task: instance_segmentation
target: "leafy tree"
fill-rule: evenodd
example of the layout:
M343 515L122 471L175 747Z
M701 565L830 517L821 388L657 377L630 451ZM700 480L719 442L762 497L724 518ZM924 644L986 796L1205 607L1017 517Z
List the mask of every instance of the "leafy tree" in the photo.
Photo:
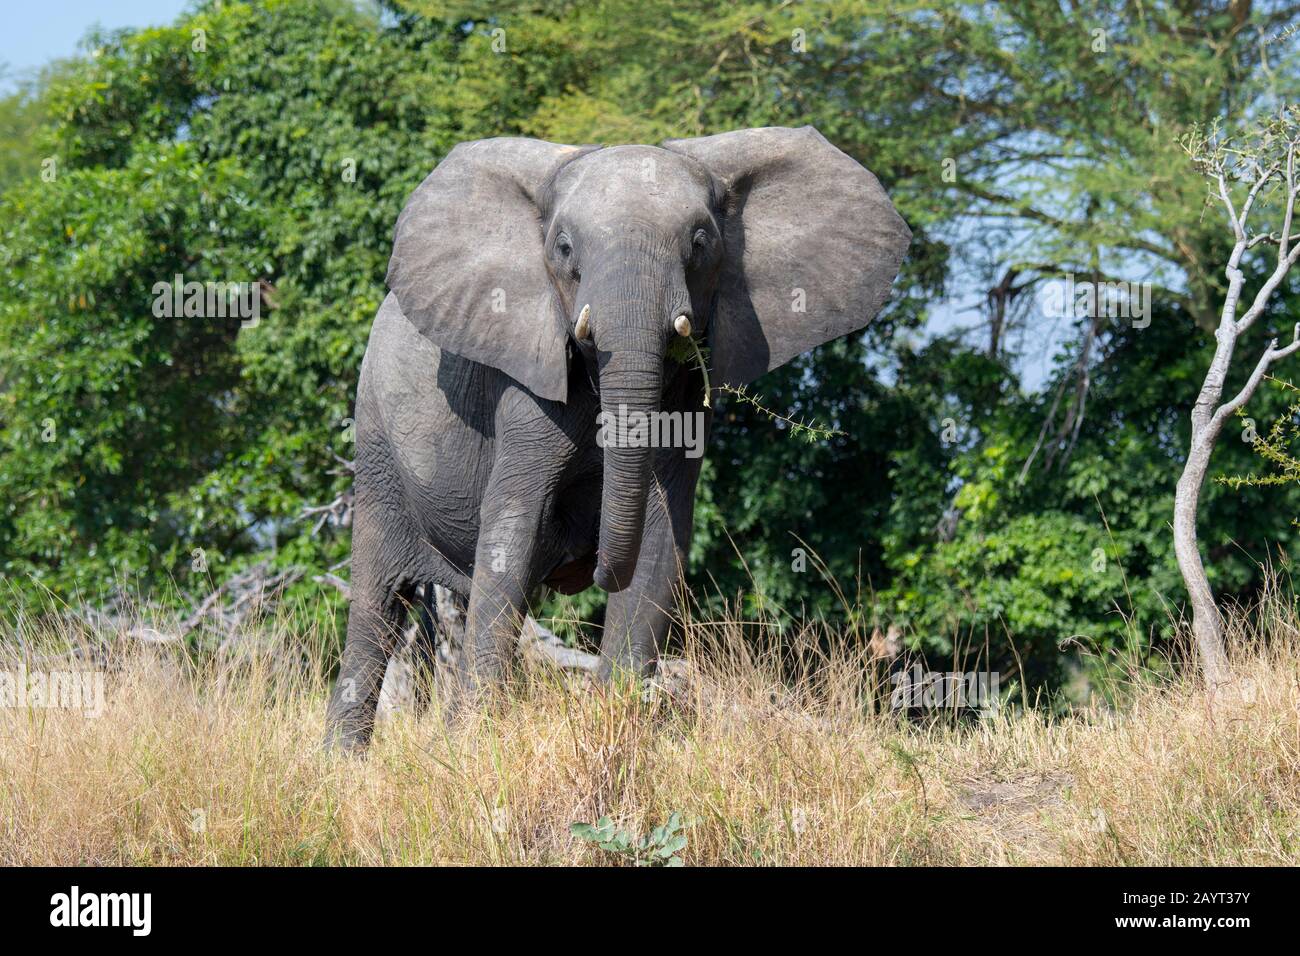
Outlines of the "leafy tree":
M1146 652L1176 590L1166 523L1187 412L1205 360L1187 343L1204 334L1224 241L1203 215L1203 186L1178 151L1177 136L1213 115L1250 113L1296 93L1295 3L944 3L855 0L717 5L691 0L465 4L412 0L360 9L343 1L203 2L170 27L91 36L91 55L68 62L0 111L16 174L1 184L0 264L12 279L0 292L0 570L17 588L95 591L116 574L197 588L266 553L324 568L347 556L347 535L311 535L298 512L343 490L332 456L349 456L349 415L369 323L381 300L392 225L407 194L457 141L511 133L574 142L649 142L752 125L811 123L880 176L917 237L890 307L865 334L831 343L757 383L765 404L795 418L818 418L845 433L813 446L793 441L751 406L724 399L701 493L691 582L706 603L746 592L749 609L904 624L912 643L940 655L988 636L1005 664L1012 635L1033 679L1061 680L1065 638ZM1157 286L1151 325L1142 329L1079 317L1043 388L1024 393L1014 369L1045 322L1033 299L1045 280L1065 272L1148 280ZM1202 528L1220 594L1244 598L1257 578L1250 559L1291 540L1262 499L1237 499L1214 487ZM155 317L152 288L180 273L188 280L259 282L264 310L256 327ZM976 341L958 333L914 346L937 301L972 284L990 292ZM1223 457L1227 470L1245 469L1243 442ZM597 621L600 595L590 592L578 610ZM56 158L56 180L41 181L39 159ZM818 567L849 587L849 609Z
M369 322L381 299L392 224L407 193L460 136L437 105L450 81L450 59L461 37L455 30L402 17L384 24L344 3L269 2L264 4L206 4L173 27L92 37L93 54L50 80L42 94L55 121L44 131L41 153L56 156L60 173L51 183L32 173L3 197L6 224L0 258L12 280L0 299L0 360L6 409L0 482L6 501L0 532L2 570L22 586L33 578L59 592L96 592L115 572L147 574L144 583L222 575L245 554L277 548L285 560L333 561L346 551L346 541L315 542L295 518L302 504L329 494L332 451L349 455L347 423ZM255 326L154 316L152 287L180 273L188 281L263 282L265 315Z
M45 69L42 76L20 83L15 91L0 98L0 192L39 169L43 158L39 154L36 136L41 127L48 122L47 107L40 93L50 82L50 77L62 67L56 62ZM4 78L9 71L0 63L0 79Z

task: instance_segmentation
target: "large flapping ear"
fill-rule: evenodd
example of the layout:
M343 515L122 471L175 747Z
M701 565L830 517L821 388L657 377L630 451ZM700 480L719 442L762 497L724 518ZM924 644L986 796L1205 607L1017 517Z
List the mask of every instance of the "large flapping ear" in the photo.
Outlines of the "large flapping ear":
M440 349L502 370L541 397L564 402L567 396L565 316L545 263L542 223L536 200L543 187L564 163L590 149L521 138L499 138L458 144L414 192L398 219L387 280L405 316Z
M867 326L884 304L912 236L873 174L828 142L813 126L798 129L770 127L664 142L664 148L692 157L709 169L725 188L724 259L719 278L717 307L711 331L713 365L718 379L739 386L822 343Z

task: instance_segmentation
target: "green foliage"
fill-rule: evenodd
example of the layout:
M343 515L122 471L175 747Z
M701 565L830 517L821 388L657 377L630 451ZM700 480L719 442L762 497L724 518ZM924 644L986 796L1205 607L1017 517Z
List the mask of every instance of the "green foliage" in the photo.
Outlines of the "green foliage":
M640 867L647 866L680 867L685 864L679 854L687 846L687 839L683 831L686 826L680 813L673 811L665 823L652 829L648 834L641 836L619 827L607 816L601 818L594 824L579 822L570 825L570 832L580 840L593 844L627 864Z
M1250 443L1253 450L1271 471L1259 476L1253 472L1245 475L1219 476L1217 481L1235 490L1272 486L1288 486L1300 484L1300 459L1291 451L1300 440L1300 389L1293 384L1270 375L1264 378L1290 401L1280 416L1275 419L1266 434L1260 435L1255 431L1254 420L1247 415L1245 408L1237 409L1237 415L1243 422L1245 435L1252 436ZM1298 519L1292 518L1293 525L1298 524Z
M15 92L0 98L0 193L15 183L39 170L44 157L40 153L38 138L41 130L49 121L47 106L42 93L62 67L58 62L45 68L37 79L21 83ZM0 78L8 71L0 63Z
M957 422L970 422L969 431L951 446L949 466L957 492L922 501L899 497L886 541L889 565L898 571L880 597L890 619L905 624L912 645L938 655L974 655L988 644L995 665L1015 670L1017 652L1031 680L1060 683L1072 661L1057 648L1086 651L1092 665L1120 654L1142 660L1170 634L1170 607L1181 599L1181 586L1169 535L1174 489L1188 438L1190 406L1210 358L1209 350L1186 348L1195 326L1187 314L1158 304L1148 328L1114 327L1107 363L1094 370L1085 422L1072 453L1020 475L1050 407L1054 387L1068 377L1068 362L1034 397L1005 392L996 400L963 390L986 410L958 402L949 412ZM1214 587L1229 598L1247 597L1258 579L1257 561L1290 547L1295 535L1277 516L1279 507L1296 514L1300 493L1291 490L1282 502L1259 491L1238 493L1214 484L1204 491L1201 530ZM1248 442L1224 439L1216 453L1215 467L1230 473L1244 469L1252 458ZM938 524L947 500L954 509L946 534L914 534L914 523ZM1262 346L1270 332L1253 330L1247 354ZM1262 413L1275 414L1281 402L1260 397Z
M1217 303L1225 238L1178 138L1219 114L1248 115L1295 94L1300 74L1287 42L1268 40L1297 19L1294 5L1100 1L1080 9L1045 0L1006 5L845 0L718 5L697 0L600 0L594 3L386 3L365 10L343 0L201 3L170 27L91 35L88 56L62 63L0 107L0 215L0 574L29 597L90 595L118 579L194 593L262 556L324 568L347 557L346 534L313 536L298 512L343 490L333 456L351 457L351 407L369 324L382 298L393 223L408 193L458 141L514 133L572 142L649 142L757 125L813 125L879 175L916 237L891 303L866 334L834 341L761 379L762 400L716 390L714 435L698 498L689 582L707 611L744 594L741 609L788 624L804 614L847 626L901 623L914 646L938 655L986 645L1001 666L1018 653L1034 680L1061 681L1071 662L1061 646L1149 651L1181 594L1166 527L1190 408L1208 356L1201 345ZM991 285L1011 266L1034 278L1062 271L1150 273L1159 285L1150 328L1103 327L1089 356L1086 414L1073 449L1047 444L1026 471L1058 390L1074 388L1078 349L1064 349L1041 391L1022 393L1006 336L981 349L956 334L908 346L959 269ZM1254 560L1291 544L1292 489L1207 488L1201 530L1218 590L1247 598L1258 580ZM152 287L182 273L187 280L263 282L263 317L255 327L154 316ZM604 596L594 590L561 603L568 619L598 624ZM1250 468L1246 443L1223 442L1215 461L1231 474ZM1283 295L1256 344L1297 318ZM1282 413L1277 398L1262 397L1259 415ZM42 181L41 161L52 156L58 176Z
M192 274L241 275L256 269L257 216L242 200L251 185L235 164L199 162L193 143L171 143L140 151L118 169L84 171L71 166L55 181L11 193L7 205L12 217L0 253L12 290L0 306L0 324L5 330L1 492L6 503L0 533L6 572L24 572L66 587L76 583L78 570L100 575L142 564L171 567L195 540L186 530L206 525L201 510L185 513L174 496L203 477L237 439L239 427L220 400L238 385L239 370L230 349L238 322L160 320L151 313L153 283L169 280L185 250L196 251ZM233 544L240 530L232 527L211 532L202 540L216 553Z
M60 168L53 183L31 176L7 193L0 261L13 280L0 296L0 373L5 377L0 570L21 582L37 580L61 593L93 592L120 575L186 582L204 565L220 578L255 553L273 548L282 560L326 564L346 556L347 540L313 540L296 517L302 505L334 497L333 452L350 457L350 407L366 331L380 302L393 222L405 197L434 160L463 136L435 105L451 81L450 55L461 38L450 28L403 19L387 29L345 3L205 4L175 27L92 37L93 55L58 74L42 94L55 121L43 134ZM192 281L265 281L264 315L256 327L153 316L151 286L179 274ZM206 30L206 51L192 50L192 29Z

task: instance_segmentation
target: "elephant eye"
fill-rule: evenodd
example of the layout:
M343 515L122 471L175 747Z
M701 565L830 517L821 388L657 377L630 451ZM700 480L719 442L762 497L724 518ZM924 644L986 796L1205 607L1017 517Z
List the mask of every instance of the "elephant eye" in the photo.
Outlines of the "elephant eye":
M709 236L706 230L702 228L696 230L693 236L692 243L694 249L699 250L705 248L709 241Z
M557 240L556 247L561 256L567 259L572 253L572 246L567 236L562 234Z

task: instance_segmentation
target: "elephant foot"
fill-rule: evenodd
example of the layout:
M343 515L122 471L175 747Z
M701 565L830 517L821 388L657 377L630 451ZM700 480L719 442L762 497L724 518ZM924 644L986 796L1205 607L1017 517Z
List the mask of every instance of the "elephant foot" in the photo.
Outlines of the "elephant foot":
M325 750L329 752L359 755L367 751L373 732L373 720L368 720L356 715L327 715L325 736L322 743Z

